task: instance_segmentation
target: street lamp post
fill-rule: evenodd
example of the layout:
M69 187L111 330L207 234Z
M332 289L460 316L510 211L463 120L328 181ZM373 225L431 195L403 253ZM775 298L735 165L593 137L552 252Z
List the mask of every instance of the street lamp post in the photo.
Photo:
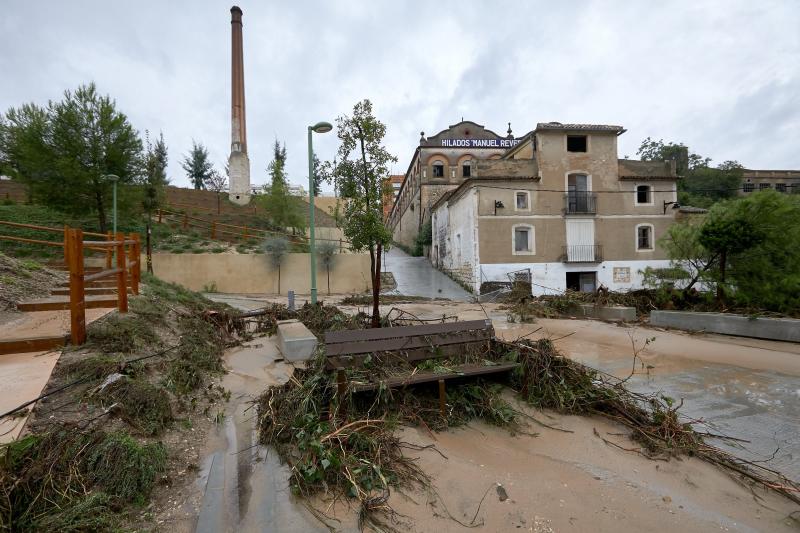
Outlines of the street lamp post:
M314 200L315 196L314 183L314 168L313 155L312 132L319 133L326 133L332 130L333 126L327 122L319 122L313 126L308 126L308 153L309 175L309 216L310 238L310 259L311 281L311 303L316 305L317 299L316 272L315 239L315 224L314 220L315 210Z
M117 227L117 184L120 178L114 174L107 174L100 177L102 178L111 181L113 185L112 213L112 217L113 231L114 239L116 239ZM116 261L116 247L114 247L114 258Z

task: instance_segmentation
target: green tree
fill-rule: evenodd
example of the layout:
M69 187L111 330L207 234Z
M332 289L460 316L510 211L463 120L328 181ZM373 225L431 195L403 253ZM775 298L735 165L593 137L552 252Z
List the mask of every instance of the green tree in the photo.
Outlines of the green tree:
M144 173L141 140L125 115L116 109L116 103L108 96L101 96L93 83L65 93L63 99L57 102L50 101L45 109L32 104L9 110L3 123L0 138L2 145L3 168L15 179L27 184L32 198L36 201L74 215L96 214L101 232L106 232L112 184L102 177L107 174L119 175L119 206L122 213L134 208L137 190L129 185L139 184Z
M671 160L676 162L676 168L678 175L684 178L678 182L678 199L681 204L707 208L721 200L735 197L741 185L743 166L735 161L726 161L712 168L710 159L692 152L684 144L671 142L666 143L662 140L655 141L649 137L642 142L636 154L644 161L660 161Z
M346 199L339 216L339 222L354 251L369 250L373 301L372 327L380 327L379 303L381 259L383 250L391 241L391 234L384 222L382 209L383 181L389 174L389 164L398 161L383 145L386 129L385 125L374 116L371 102L365 99L355 105L351 116L340 116L337 120L337 132L340 143L336 161L327 164L341 197Z
M692 279L687 290L698 280L717 287L718 298L731 298L736 304L794 314L800 309L800 197L768 190L752 194L747 197L723 201L714 205L705 217L673 225L661 243L674 263L690 272Z
M166 173L168 161L168 150L162 133L153 145L150 141L149 134L146 130L145 176L142 205L147 215L146 242L147 272L153 274L152 261L151 237L152 213L162 204L168 180Z
M316 246L316 251L321 264L325 266L327 277L327 292L329 296L331 294L330 287L330 271L334 264L337 252L337 247L335 243L330 241L324 241Z
M329 183L331 178L327 173L326 169L315 153L313 156L313 189L312 194L316 197L320 195L321 187L323 183Z
M181 164L194 188L198 190L204 189L213 169L213 164L211 163L208 151L204 145L193 140L193 145L190 151L184 158Z
M271 237L266 240L264 244L264 250L269 258L271 265L278 270L278 294L281 294L281 266L289 248L289 243L287 239L283 237Z
M276 139L273 149L273 159L267 170L270 177L270 183L265 188L265 193L259 196L258 200L263 206L269 217L272 224L281 229L291 228L296 231L304 231L305 222L298 199L290 195L288 189L288 182L286 172L286 164L287 154L285 145L282 146Z

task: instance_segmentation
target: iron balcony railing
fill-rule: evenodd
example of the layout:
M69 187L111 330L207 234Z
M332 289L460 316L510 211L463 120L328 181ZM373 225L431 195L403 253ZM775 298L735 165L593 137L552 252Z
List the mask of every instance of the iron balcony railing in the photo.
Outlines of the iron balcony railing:
M575 191L577 192L571 192L565 195L566 210L566 214L596 214L597 211L596 204L597 195L589 192Z
M562 261L568 263L581 262L594 263L603 261L602 254L602 246L596 244L594 245L567 245L563 246L563 252Z

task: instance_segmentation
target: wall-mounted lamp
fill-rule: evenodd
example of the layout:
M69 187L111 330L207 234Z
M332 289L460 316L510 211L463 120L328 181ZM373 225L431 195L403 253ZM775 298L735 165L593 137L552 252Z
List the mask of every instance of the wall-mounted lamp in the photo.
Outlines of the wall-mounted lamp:
M663 211L665 215L666 213L667 207L668 205L672 205L672 209L677 209L681 207L678 201L664 201L663 204Z
M497 209L500 208L504 208L504 206L503 202L499 200L495 200L494 205L494 215L497 215Z

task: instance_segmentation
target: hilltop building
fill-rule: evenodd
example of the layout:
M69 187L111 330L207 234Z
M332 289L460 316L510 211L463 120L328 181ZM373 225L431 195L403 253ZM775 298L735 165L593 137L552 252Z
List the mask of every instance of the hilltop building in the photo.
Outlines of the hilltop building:
M743 170L742 188L739 192L740 196L745 196L750 193L773 188L778 192L787 193L800 193L800 170L756 170L747 169Z

